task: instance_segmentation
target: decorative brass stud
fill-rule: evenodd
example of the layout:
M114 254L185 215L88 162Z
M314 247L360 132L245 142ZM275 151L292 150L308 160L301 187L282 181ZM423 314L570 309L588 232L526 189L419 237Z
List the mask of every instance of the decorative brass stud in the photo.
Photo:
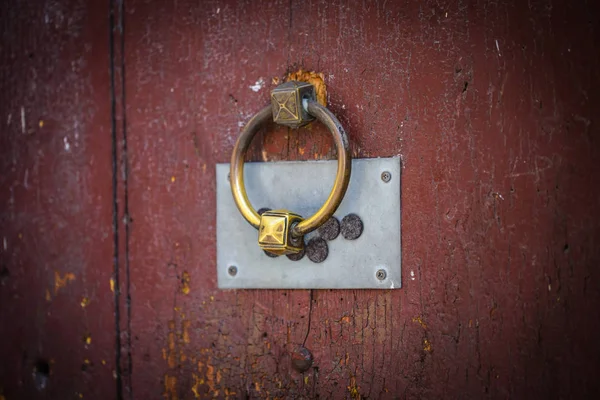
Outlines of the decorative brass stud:
M291 237L291 226L296 223L302 221L302 217L286 210L265 211L260 217L260 222L258 238L259 245L262 249L278 255L294 254L300 252L303 247L303 240Z
M307 124L316 119L308 113L303 106L303 101L314 100L316 98L314 86L309 83L296 81L290 81L275 88L271 93L271 102L274 122L293 128L298 128Z

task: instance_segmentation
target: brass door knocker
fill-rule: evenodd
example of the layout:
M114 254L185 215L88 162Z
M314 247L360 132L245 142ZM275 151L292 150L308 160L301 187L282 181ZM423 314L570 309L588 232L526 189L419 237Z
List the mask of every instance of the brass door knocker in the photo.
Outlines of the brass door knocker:
M306 82L290 81L275 88L271 94L271 105L265 107L252 117L243 129L235 145L231 159L230 172L230 183L233 196L238 209L247 222L258 230L258 244L264 250L279 255L300 253L305 243L303 237L321 226L334 214L346 193L351 173L351 158L347 136L339 121L328 109L316 102L314 86ZM323 206L313 215L305 219L299 215L286 210L267 211L259 215L249 201L244 184L244 161L247 150L254 136L262 125L266 123L271 116L275 122L295 129L305 125L316 119L328 127L333 136L337 152L337 171L333 187Z

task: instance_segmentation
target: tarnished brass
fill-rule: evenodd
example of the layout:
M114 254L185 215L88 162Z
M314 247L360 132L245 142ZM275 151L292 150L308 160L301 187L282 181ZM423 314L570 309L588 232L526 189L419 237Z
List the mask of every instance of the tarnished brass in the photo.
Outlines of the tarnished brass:
M271 93L271 99L273 118L274 122L294 128L298 128L316 119L304 109L302 102L310 100L315 101L315 90L313 85L305 82L290 81L275 88Z
M261 216L259 229L258 240L259 245L262 249L278 255L295 254L302 250L304 241L301 239L293 238L291 234L291 226L303 220L300 216L285 210L265 211Z
M328 109L314 100L314 88L308 83L290 81L274 89L271 95L272 105L265 107L252 117L243 129L235 145L231 159L230 181L232 193L236 204L243 217L254 227L259 230L259 246L275 254L291 254L299 252L302 248L302 237L325 223L336 211L343 198L349 183L351 171L351 158L347 136L339 121ZM247 150L255 134L272 117L276 122L293 127L302 126L315 118L327 126L332 134L336 146L338 161L335 181L329 196L321 208L313 215L305 219L296 214L284 210L265 212L261 217L249 202L244 183L243 166ZM297 239L299 244L293 244Z

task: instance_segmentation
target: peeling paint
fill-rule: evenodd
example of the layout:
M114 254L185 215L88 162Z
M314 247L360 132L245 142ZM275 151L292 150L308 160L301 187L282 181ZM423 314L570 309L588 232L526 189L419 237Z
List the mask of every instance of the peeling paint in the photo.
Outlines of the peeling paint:
M264 82L263 78L259 78L254 85L249 86L250 89L255 92L259 92L263 87L265 82Z
M75 275L72 273L65 273L64 277L61 277L59 272L55 270L55 273L54 278L55 276L54 285L54 295L58 294L59 290L65 287L69 283L70 283L75 280Z
M181 292L185 295L189 294L190 292L190 282L191 278L189 273L185 270L182 275L181 282L182 286L181 288Z

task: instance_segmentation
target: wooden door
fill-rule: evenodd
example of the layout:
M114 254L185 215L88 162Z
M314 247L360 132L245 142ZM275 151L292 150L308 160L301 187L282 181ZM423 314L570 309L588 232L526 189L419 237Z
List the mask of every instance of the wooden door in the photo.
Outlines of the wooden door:
M5 398L102 398L151 399L232 398L592 398L600 392L596 371L600 368L598 267L600 261L598 107L598 8L590 2L334 1L127 1L106 6L75 2L63 5L5 6L3 48L2 138L2 238L1 334L3 339L0 384ZM355 158L402 156L402 288L398 290L217 290L215 164L227 162L241 126L266 103L270 89L300 69L323 74L329 106L346 128ZM252 149L252 161L333 159L335 155L328 132L314 123L308 128L262 132ZM300 373L292 367L301 347L312 353L313 365ZM40 389L38 368L40 362L50 365L46 387ZM45 28L35 30L27 24L34 19Z

